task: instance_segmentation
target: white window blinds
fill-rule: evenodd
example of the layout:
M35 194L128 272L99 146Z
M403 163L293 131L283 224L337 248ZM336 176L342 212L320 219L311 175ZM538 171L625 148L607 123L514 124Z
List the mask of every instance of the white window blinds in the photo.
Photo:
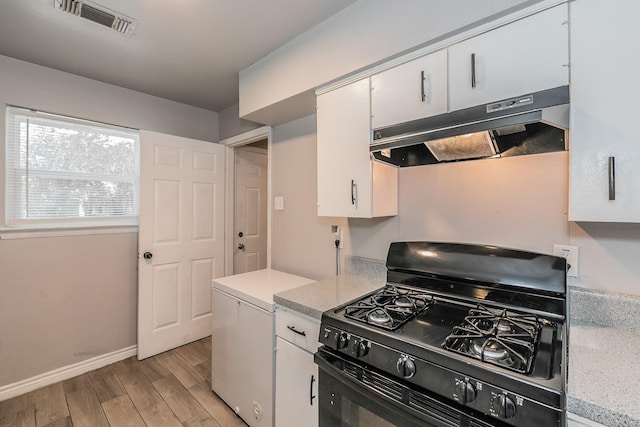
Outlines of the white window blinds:
M137 224L138 206L139 158L139 133L135 130L8 106L6 114L7 133L6 138L6 227L31 227L133 225Z

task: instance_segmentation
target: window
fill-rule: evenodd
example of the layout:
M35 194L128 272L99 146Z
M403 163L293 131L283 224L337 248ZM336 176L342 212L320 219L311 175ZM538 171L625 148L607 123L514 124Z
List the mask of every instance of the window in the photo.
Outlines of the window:
M8 106L6 116L7 129L6 142L6 228L42 228L120 225L137 225L139 176L139 133L135 130Z

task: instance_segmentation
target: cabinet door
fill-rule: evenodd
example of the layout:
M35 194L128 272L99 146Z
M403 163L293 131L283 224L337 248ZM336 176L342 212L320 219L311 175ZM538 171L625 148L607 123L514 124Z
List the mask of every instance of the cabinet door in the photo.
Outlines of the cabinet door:
M568 18L567 5L563 4L462 42L449 48L449 88L450 110L453 111L568 84Z
M296 427L300 426L311 427L318 427L318 408L317 387L318 369L313 360L313 355L295 346L282 338L277 337L276 367L276 427Z
M372 193L371 164L369 151L370 135L370 88L369 79L364 79L318 96L317 107L318 216L372 217Z
M638 120L637 105L640 89L638 74L640 59L633 52L637 52L640 29L637 24L637 18L640 14L640 2L626 1L604 2L597 0L582 0L571 3L571 42L570 167L570 194L569 219L575 221L640 222L640 146L637 125ZM609 195L609 158L613 158L614 194Z
M447 50L442 50L377 74L371 77L372 93L372 125L374 129L447 112Z
M273 367L274 363L273 342L274 325L272 314L222 292L214 290L212 294L213 327L212 338L212 389L241 417L252 427L271 427L273 423L273 382L274 378Z

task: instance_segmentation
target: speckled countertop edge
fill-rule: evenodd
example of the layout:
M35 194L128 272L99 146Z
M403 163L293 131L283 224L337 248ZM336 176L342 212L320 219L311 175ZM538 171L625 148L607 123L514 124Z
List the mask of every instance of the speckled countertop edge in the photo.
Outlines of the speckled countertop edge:
M307 285L276 294L273 297L276 304L299 312L315 318L320 319L323 312L348 302L384 286L386 282L386 268L383 261L353 256L345 257L345 274L329 278Z
M320 319L323 312L358 298L368 293L378 289L384 286L384 282L366 277L354 275L342 275L323 280L307 285L280 293L274 295L274 302L279 305L288 308L317 319Z
M597 291L576 287L571 287L569 296L570 300L570 316L572 320L576 320L608 326L617 327L621 327L640 328L640 297L638 296Z
M640 378L640 299L636 296L588 290L583 288L570 288L569 370L567 407L569 411L586 418L608 426L640 426L640 406L635 391Z

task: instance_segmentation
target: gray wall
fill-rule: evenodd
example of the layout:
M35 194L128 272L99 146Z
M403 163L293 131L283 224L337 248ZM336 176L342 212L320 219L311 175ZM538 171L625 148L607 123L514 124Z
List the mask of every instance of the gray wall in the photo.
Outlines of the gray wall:
M316 124L315 115L293 121L273 129L272 148L272 197L280 196L284 197L284 211L272 211L272 268L281 270L315 279L328 277L335 273L335 253L334 236L331 232L331 224L346 228L346 218L322 218L317 216Z
M390 242L394 240L426 240L488 244L547 253L551 253L553 243L569 244L569 225L567 221L567 188L568 152L554 153L405 168L399 169L399 215L391 218L372 220L349 219L350 236L354 255L380 259L384 259Z
M262 124L242 119L239 116L238 110L239 106L235 104L218 113L219 119L219 140L223 140L263 126Z
M102 235L0 240L0 387L58 368L80 362L95 356L119 350L136 344L137 306L137 233ZM14 105L210 141L218 140L218 118L216 113L0 56L0 105ZM4 148L0 148L0 197L4 200ZM5 123L0 119L0 147L4 147ZM0 210L0 224L5 211Z
M137 294L137 233L10 240L0 240L0 367L0 387L46 372L136 344Z

